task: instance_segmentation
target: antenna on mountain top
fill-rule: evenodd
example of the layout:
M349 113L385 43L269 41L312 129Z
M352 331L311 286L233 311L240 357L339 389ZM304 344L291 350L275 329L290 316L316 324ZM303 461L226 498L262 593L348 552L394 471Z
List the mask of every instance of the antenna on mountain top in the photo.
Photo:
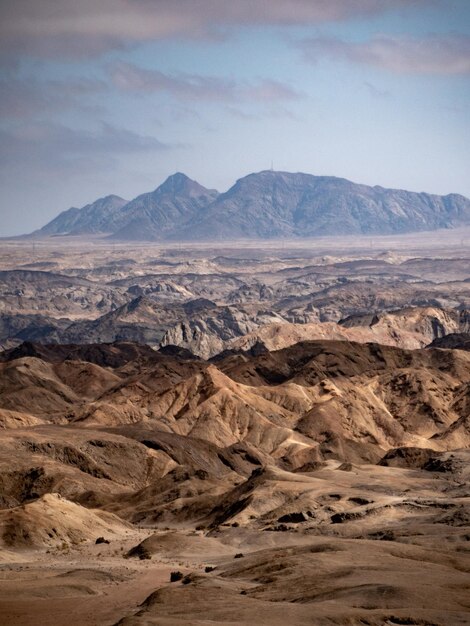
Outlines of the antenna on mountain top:
M274 171L273 164L273 159L271 162L271 169L270 167L271 171Z

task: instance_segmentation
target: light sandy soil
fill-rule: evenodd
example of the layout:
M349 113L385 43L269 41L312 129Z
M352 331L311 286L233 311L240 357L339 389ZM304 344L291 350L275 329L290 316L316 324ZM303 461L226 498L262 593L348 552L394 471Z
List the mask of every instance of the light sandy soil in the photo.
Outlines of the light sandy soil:
M247 512L211 530L197 530L174 525L171 529L136 529L105 544L86 543L77 546L34 551L3 551L0 572L0 623L15 626L110 626L118 623L126 626L235 624L240 626L281 624L458 626L470 623L470 558L469 499L466 468L455 480L448 476L415 470L368 465L344 467L332 462L326 468L297 478L310 490L299 493L296 483L274 482L256 496L260 501L267 497L288 502L287 510L306 510L307 502L320 504L322 508L304 522L279 525L251 520ZM329 510L329 514L347 512L341 522L332 524L321 515ZM145 558L126 557L130 549L142 544ZM181 571L188 578L170 584L171 571Z
M49 553L30 551L21 553L20 557L3 552L0 570L0 623L15 626L98 626L114 623L129 611L136 610L139 604L155 589L168 583L170 572L176 568L188 571L195 565L188 561L174 561L163 558L142 561L137 559L124 559L122 554L149 535L149 531L134 531L130 537L122 541L113 541L109 544L89 545L62 552L58 550Z

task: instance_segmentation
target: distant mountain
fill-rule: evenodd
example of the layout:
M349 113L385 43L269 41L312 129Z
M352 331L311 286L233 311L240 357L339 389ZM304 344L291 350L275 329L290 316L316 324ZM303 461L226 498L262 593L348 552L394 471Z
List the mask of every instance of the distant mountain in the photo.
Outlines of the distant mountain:
M265 171L249 175L239 180L224 194L207 189L180 173L171 176L155 191L141 195L128 203L115 196L109 196L81 209L71 209L63 213L38 232L43 235L60 234L108 233L117 240L203 240L244 238L263 239L358 234L390 234L451 228L470 224L470 200L458 194L441 196L355 184L345 179L299 173Z
M272 238L359 234L388 234L430 230L453 227L464 224L470 224L470 200L456 194L441 196L359 185L344 179L332 177L319 177L306 174L265 171L239 179L234 186L216 200L205 212L201 219L180 235L185 239L242 238Z
M182 173L175 173L153 192L142 194L130 202L109 221L109 231L113 232L113 238L129 240L134 239L139 240L144 239L148 240L161 239L172 236L187 225L198 221L201 212L217 198L219 194L216 190L209 190L192 180Z
M214 190L208 190L183 174L177 173L170 177L154 191L143 194L129 202L117 196L108 196L80 209L72 208L62 213L39 231L40 235L56 235L60 234L75 235L96 233L109 234L117 239L134 240L153 240L162 239L184 227L192 220L196 220L200 211L214 201L219 194Z
M72 234L77 235L84 234L103 233L107 232L106 228L111 217L120 209L127 204L127 200L115 195L109 195L81 208L77 208L73 207L61 213L55 218L35 233L42 235L53 235Z

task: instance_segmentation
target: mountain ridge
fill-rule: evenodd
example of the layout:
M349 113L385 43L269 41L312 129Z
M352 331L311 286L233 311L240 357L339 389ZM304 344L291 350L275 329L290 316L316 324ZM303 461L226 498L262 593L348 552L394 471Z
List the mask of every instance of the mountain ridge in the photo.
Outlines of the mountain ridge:
M41 233L48 235L73 234L89 234L102 232L102 228L101 224L107 220L109 216L114 211L127 204L128 201L116 195L111 194L98 199L81 208L72 207L62 212L51 221L33 234Z
M38 236L65 234L70 235L99 234L108 236L114 240L171 241L204 241L216 239L275 239L357 234L382 235L452 228L470 224L470 200L459 194L439 195L359 184L337 177L266 170L240 178L224 193L204 187L181 172L172 175L153 191L142 194L128 202L117 196L106 196L80 209L72 208L62 213L34 234Z

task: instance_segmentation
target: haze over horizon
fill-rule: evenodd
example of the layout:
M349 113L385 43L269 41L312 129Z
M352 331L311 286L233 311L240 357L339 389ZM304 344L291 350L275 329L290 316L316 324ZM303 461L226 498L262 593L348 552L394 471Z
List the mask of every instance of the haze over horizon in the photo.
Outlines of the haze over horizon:
M388 0L326 1L286 0L228 2L209 0L104 0L97 5L89 0L55 2L27 0L0 7L2 89L0 99L2 158L0 209L0 237L19 234L39 228L69 206L80 207L110 193L129 199L158 186L168 176L179 170L207 187L225 191L239 177L274 166L276 170L338 176L360 183L440 194L459 193L470 197L469 144L470 5L464 0Z

